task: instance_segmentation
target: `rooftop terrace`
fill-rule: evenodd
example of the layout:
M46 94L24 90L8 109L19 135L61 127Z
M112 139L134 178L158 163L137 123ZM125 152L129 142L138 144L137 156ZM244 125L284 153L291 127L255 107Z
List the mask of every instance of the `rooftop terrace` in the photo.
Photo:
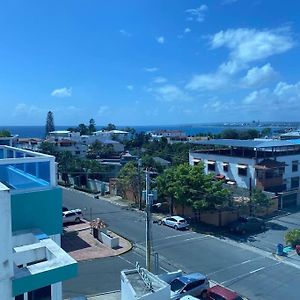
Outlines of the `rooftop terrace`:
M56 185L55 170L55 158L52 156L7 146L0 146L0 181L12 190L14 191L25 190L31 190L45 188Z

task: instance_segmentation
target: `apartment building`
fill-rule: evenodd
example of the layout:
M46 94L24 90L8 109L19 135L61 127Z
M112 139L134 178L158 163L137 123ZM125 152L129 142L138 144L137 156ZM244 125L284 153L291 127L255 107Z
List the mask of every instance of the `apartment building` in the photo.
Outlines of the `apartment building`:
M0 252L0 299L30 300L41 299L62 300L62 281L75 277L77 270L77 262L72 258L61 248L62 216L62 192L56 182L56 166L54 157L8 146L0 146L0 239L1 243Z
M206 173L211 173L215 174L217 178L223 178L230 184L235 184L240 187L249 189L255 187L261 188L263 190L276 193L280 197L279 206L282 208L295 205L300 205L300 192L299 187L300 170L299 166L300 158L300 140L269 140L265 139L245 140L217 139L212 140L193 142L193 144L202 146L203 150L191 151L189 154L189 164L195 165L201 162L204 163Z

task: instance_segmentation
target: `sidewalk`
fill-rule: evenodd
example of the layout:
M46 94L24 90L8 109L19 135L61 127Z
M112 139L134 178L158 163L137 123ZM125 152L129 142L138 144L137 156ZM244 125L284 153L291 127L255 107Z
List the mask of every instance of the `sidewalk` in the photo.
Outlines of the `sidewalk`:
M105 245L93 237L90 230L89 222L84 221L79 224L75 224L64 227L64 233L62 237L62 248L71 256L78 261L87 260L119 255L129 251L132 247L131 243L127 240L111 231L107 231L111 236L119 238L119 248L113 249Z
M121 293L118 291L114 292L112 292L100 294L101 295L87 297L88 299L89 300L120 300L121 298Z

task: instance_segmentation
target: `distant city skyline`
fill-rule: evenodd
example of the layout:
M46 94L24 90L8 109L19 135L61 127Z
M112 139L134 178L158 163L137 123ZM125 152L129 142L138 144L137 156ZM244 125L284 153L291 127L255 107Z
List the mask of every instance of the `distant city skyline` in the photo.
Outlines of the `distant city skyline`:
M87 123L92 117L99 125L110 123L132 126L195 124L220 122L283 121L288 122L297 121L300 108L300 62L299 43L300 23L299 19L300 3L292 0L282 1L219 0L201 1L192 0L182 1L166 0L140 1L136 0L120 1L59 1L43 2L35 0L3 3L0 13L1 36L0 59L0 100L3 106L1 117L1 127L16 125L23 126L45 125L48 110L53 112L55 125Z

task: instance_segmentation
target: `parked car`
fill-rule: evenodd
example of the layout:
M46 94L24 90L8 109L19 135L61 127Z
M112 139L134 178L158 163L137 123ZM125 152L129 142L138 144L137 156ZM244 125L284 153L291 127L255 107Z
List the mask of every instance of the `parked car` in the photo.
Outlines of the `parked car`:
M63 224L71 222L75 223L79 223L81 221L82 215L82 211L79 209L75 209L71 210L62 212Z
M62 212L69 211L69 209L67 207L63 206L62 208Z
M265 230L266 226L265 222L262 219L254 217L241 217L236 221L234 222L229 225L229 229L232 233L233 232L244 234L258 231L263 230Z
M234 291L231 290L219 285L217 285L210 288L207 291L206 297L205 295L204 299L213 300L245 300L247 299L242 297Z
M181 298L187 295L204 297L202 296L206 295L206 294L209 287L209 283L207 277L204 275L200 273L192 273L190 274L181 276L175 279L174 279L170 282L171 294L171 298L172 300L176 300Z
M164 225L172 227L177 230L179 229L183 229L183 228L187 229L189 225L187 221L183 218L179 216L170 216L172 217L167 217L162 219L161 224Z

